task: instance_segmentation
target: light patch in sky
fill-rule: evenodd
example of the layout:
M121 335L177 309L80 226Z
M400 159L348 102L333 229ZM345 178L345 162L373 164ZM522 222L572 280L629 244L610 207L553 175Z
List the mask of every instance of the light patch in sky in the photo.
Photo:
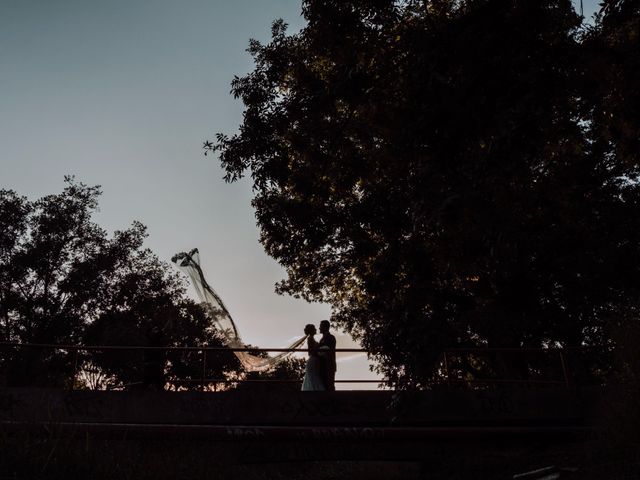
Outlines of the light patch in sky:
M95 220L110 232L126 228L136 219L148 226L147 246L167 262L175 252L199 248L206 277L226 303L248 343L264 347L284 347L288 338L302 336L304 325L328 318L330 307L274 294L274 284L285 276L283 269L265 253L258 241L258 231L250 201L252 194L249 181L226 184L216 158L203 156L202 143L218 132L234 133L242 119L242 104L229 94L232 77L252 70L252 58L245 52L250 38L269 41L271 21L282 17L295 32L304 25L299 1L288 0L184 1L155 0L88 2L80 0L0 1L0 145L0 188L12 189L32 199L62 190L64 175L71 174L84 183L103 186L100 211ZM365 359L357 368L341 370L337 378L372 376Z

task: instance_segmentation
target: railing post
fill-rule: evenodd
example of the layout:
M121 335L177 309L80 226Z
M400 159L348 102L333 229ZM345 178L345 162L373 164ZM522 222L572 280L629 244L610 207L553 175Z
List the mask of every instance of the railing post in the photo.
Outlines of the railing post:
M77 375L78 354L79 349L75 348L74 360L73 375L72 377L71 390L75 390L75 383Z
M570 386L570 382L567 367L563 350L559 350L559 354L563 373L565 383L565 387L569 388Z
M203 365L202 369L201 386L202 391L206 390L205 389L206 368L206 361L207 353L206 349L203 349Z
M450 372L448 362L448 353L446 350L443 352L444 364L445 372L447 380L447 383L448 387L451 387L451 383Z

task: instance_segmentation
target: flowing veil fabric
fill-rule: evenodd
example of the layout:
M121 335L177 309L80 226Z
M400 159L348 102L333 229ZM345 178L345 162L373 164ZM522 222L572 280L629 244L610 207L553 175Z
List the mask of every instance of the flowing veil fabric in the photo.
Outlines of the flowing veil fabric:
M237 328L229 312L219 296L206 281L200 265L199 253L197 249L193 249L188 253L182 252L173 256L172 261L178 269L188 275L203 306L209 315L214 327L222 337L225 344L231 348L247 348L242 341ZM292 352L283 352L271 357L262 357L243 351L236 351L234 353L247 371L266 371ZM307 337L303 336L288 347L292 349L301 345Z

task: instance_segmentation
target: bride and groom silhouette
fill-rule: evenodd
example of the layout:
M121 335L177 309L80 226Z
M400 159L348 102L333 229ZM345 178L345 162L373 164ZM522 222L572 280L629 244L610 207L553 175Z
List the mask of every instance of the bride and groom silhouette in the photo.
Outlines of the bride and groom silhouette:
M319 329L322 336L318 343L313 336L317 333L315 326L311 324L306 325L304 332L307 336L308 355L302 387L302 391L335 391L336 357L336 339L330 332L330 322L327 320L322 320L319 325Z

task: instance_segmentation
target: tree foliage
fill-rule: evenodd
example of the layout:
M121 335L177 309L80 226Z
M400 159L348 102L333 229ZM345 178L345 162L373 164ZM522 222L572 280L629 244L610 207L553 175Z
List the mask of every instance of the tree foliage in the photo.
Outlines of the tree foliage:
M243 379L248 381L238 384L237 388L245 390L247 389L267 391L279 390L300 391L302 382L305 372L306 360L300 358L288 357L278 362L269 370L265 372L248 372Z
M307 27L289 36L282 20L273 23L271 43L250 42L249 51L255 61L255 70L232 81L232 93L245 103L244 119L237 134L205 143L205 150L218 152L229 182L251 173L255 195L253 203L265 250L286 268L287 278L278 285L278 291L332 304L334 321L360 339L388 377L400 385L428 381L434 373L442 348L456 346L573 346L608 343L610 319L620 316L638 297L640 267L638 162L640 134L638 1L606 1L595 26L585 27L569 0L512 1L500 0L375 0L309 0L302 3Z
M185 295L185 285L180 276L143 246L145 227L137 222L127 229L110 235L91 220L98 205L99 187L89 187L68 177L63 192L31 201L10 190L0 190L0 337L4 343L145 346L223 346L204 311ZM84 351L76 357L72 351L34 348L17 350L3 349L2 366L9 384L46 385L70 385L75 371L97 372L96 386L119 385L140 382L145 375L144 368L150 354L139 351ZM202 374L201 354L196 352L170 352L161 362L166 362L168 379L200 378ZM239 363L229 351L208 360L208 376L223 377L225 372L239 369Z

